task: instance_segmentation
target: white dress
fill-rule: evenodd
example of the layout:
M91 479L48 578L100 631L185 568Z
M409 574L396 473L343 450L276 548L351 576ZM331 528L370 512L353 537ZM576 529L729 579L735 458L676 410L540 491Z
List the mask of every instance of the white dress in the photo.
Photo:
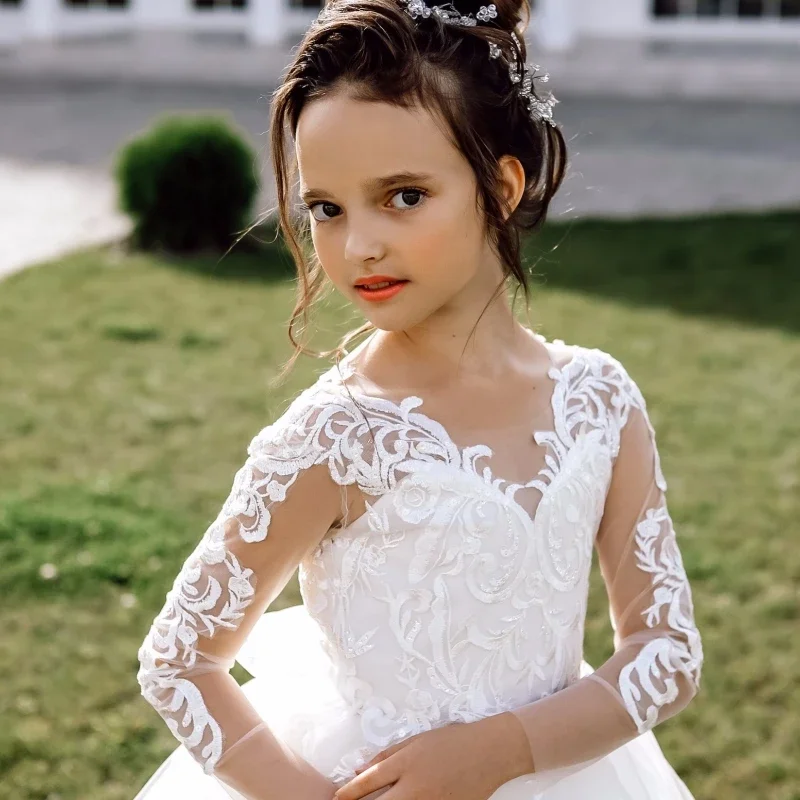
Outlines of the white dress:
M139 652L141 690L181 743L143 787L136 800L324 798L353 777L355 769L392 744L433 728L511 711L527 735L536 772L507 781L491 795L492 800L681 800L693 797L663 756L651 728L682 710L698 691L703 655L688 582L666 503L666 486L644 397L619 360L600 350L568 345L530 333L550 355L547 389L518 399L532 412L524 430L506 423L501 409L477 440L469 402L428 416L417 396L391 399L354 389L350 364L363 345L298 395L281 417L254 437L226 503L180 571ZM616 652L595 670L582 659L590 567L596 550L607 590ZM365 512L332 525L322 512L332 491L342 496L342 510L357 491ZM264 614L298 566L303 605ZM236 659L255 677L240 687L228 672Z

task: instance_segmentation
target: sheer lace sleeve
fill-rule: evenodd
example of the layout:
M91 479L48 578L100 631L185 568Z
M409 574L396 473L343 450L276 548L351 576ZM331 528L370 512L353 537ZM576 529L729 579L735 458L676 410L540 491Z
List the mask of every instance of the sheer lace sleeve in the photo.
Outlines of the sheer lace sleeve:
M343 510L346 477L339 473L329 446L332 439L325 407L298 408L296 402L278 422L264 429L249 445L247 460L235 475L233 486L218 515L183 566L138 653L140 666L137 677L143 697L152 705L203 770L251 800L278 800L288 797L312 800L332 797L336 787L271 734L230 674L234 658L258 619L285 586L299 563L319 542Z
M614 463L612 478L596 540L599 563L609 600L615 652L604 664L568 687L512 712L524 727L536 772L562 769L594 761L681 711L699 690L703 656L700 637L694 621L692 597L666 500L667 485L661 470L655 436L641 392L618 361L610 359L619 392L612 395L610 433Z

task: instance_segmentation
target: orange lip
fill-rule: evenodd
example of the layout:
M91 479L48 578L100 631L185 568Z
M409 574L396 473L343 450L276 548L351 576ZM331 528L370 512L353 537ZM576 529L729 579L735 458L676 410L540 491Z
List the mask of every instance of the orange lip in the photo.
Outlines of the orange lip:
M357 285L355 288L359 295L364 299L371 302L384 301L393 297L399 293L407 285L408 281L398 281L389 286L379 289L370 289L363 285ZM379 282L371 279L369 283ZM381 280L394 280L389 278L385 278Z
M368 286L375 283L379 283L389 281L396 281L400 280L393 276L383 275L374 275L358 279L354 284L354 286Z

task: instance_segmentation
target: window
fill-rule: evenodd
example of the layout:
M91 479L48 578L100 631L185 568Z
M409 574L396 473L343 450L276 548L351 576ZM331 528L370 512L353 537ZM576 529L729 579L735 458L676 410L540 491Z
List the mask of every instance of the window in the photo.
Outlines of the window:
M697 12L698 16L719 16L722 10L722 0L698 0L697 7Z
M105 7L106 8L127 8L130 4L129 0L64 0L64 5L71 8Z
M800 0L653 0L653 15L659 18L679 17L765 19L796 18L800 17Z

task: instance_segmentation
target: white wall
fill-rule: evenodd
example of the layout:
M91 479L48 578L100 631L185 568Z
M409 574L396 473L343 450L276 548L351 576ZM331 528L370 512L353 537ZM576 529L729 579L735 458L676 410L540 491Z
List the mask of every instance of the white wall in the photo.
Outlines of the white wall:
M133 13L136 27L140 29L180 29L185 26L188 7L188 0L131 0Z
M19 9L24 18L24 31L28 38L39 40L46 40L55 38L60 27L61 9L60 0L26 0Z
M0 47L6 46L14 44L22 38L25 28L25 19L21 10L15 7L0 6Z
M127 9L94 7L78 8L61 8L56 14L57 26L54 36L61 37L73 37L101 35L123 32L131 29L132 15Z
M581 0L537 0L532 25L533 37L544 50L557 52L571 49L577 42L579 34L578 21L578 12Z
M318 15L318 10L311 8L290 8L280 0L249 0L247 33L250 41L255 44L263 44L268 45L281 43L289 35L296 36L301 35L311 24Z
M13 8L0 8L0 42L15 43L25 40L38 41L49 41L64 37L100 35L125 31L131 28L132 13L128 9L95 7L81 8L72 8L64 6L60 0L25 0L20 6Z
M650 10L651 0L576 0L576 23L580 33L594 36L631 37L641 36L648 28L651 22Z

